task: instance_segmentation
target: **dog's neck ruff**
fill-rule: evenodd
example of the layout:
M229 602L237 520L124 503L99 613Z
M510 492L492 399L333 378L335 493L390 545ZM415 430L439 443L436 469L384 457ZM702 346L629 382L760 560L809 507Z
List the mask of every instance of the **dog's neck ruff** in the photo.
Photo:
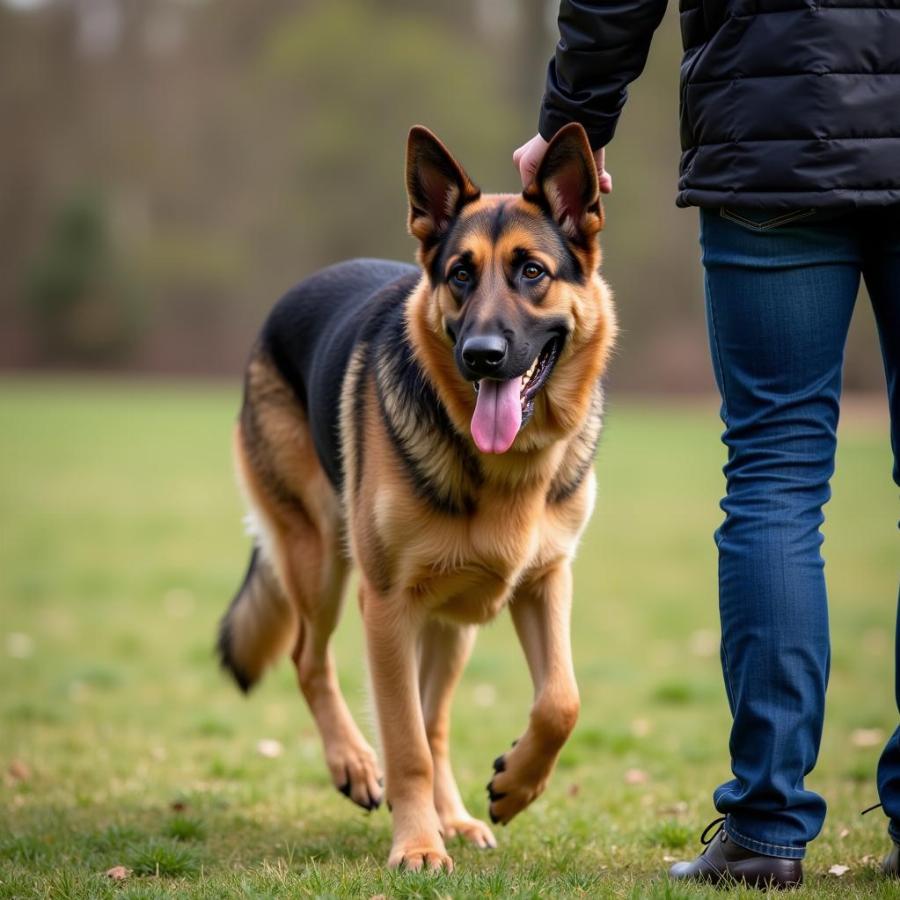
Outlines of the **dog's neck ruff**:
M450 515L467 515L475 511L477 492L485 480L480 465L469 443L456 430L430 379L416 360L407 331L404 305L398 304L385 318L379 331L366 346L367 368L373 373L377 398L389 438L419 496L433 506Z

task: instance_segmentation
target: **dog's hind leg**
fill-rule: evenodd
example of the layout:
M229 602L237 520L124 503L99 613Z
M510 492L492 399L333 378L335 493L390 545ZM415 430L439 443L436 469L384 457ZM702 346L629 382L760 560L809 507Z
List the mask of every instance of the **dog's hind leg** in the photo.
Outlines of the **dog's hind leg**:
M497 847L494 835L485 823L471 816L465 808L452 771L449 752L449 739L452 696L474 644L476 633L476 626L460 626L432 620L424 626L419 647L419 671L420 693L426 732L432 755L434 770L434 802L446 840L459 835L482 849Z
M322 739L326 761L334 785L357 805L369 810L377 808L382 800L383 780L375 753L357 727L342 695L329 642L340 613L346 580L347 566L339 554L329 553L327 546L324 553L319 549L320 568L319 591L304 606L298 638L292 655L301 690L315 719ZM297 541L293 546L291 567L298 570L291 580L309 571L310 553L316 550L307 543Z
M382 800L381 776L374 751L358 729L341 693L329 641L339 618L347 579L348 562L342 550L342 520L339 500L317 457L305 414L290 389L265 359L256 359L249 368L245 403L235 441L238 472L256 525L258 553L269 563L293 615L289 634L299 685L318 727L332 781L339 790L360 806L373 810Z

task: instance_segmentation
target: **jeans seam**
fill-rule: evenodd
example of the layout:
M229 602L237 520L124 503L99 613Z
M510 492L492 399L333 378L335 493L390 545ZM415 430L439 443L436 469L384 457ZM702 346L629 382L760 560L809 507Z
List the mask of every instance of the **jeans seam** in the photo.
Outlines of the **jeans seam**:
M770 842L757 840L748 836L744 835L733 826L729 817L725 825L725 832L743 846L746 841L750 846L746 846L745 849L753 850L755 847L789 851L793 853L802 852L805 850L805 846L801 847L786 845L782 845Z
M727 428L728 424L728 393L725 381L725 374L721 362L721 355L719 345L719 330L715 305L710 297L709 303L712 338L711 344L714 356L713 363L718 372L721 385L721 390L723 405L722 407L724 423ZM707 294L709 297L709 289L707 286Z
M731 677L731 673L726 646L723 635L721 639L721 646L722 666L725 679L725 685L730 703L730 707L734 710L735 704L735 695Z
M724 423L727 429L729 420L728 405L728 394L725 379L725 373L721 363L721 354L719 344L719 331L716 308L710 296L709 302L711 337L711 348L713 359L713 364L718 372L718 377L721 385L722 405L722 411ZM728 657L723 633L721 637L721 646L723 669L726 690L731 708L733 708L735 695L731 678L730 667L728 663ZM717 537L716 543L718 547L719 542Z

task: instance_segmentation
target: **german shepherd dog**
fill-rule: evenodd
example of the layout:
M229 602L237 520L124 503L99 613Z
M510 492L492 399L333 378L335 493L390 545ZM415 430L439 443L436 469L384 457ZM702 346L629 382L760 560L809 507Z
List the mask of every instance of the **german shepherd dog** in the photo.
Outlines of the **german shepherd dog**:
M417 266L364 258L320 270L293 289L273 308L251 353L234 441L237 470L248 504L254 547L245 579L221 623L218 647L222 663L246 692L279 655L290 650L302 692L318 725L333 784L360 807L374 810L386 795L394 825L389 867L452 869L444 841L458 835L481 847L496 846L491 829L465 809L451 769L448 745L451 698L480 626L508 607L534 681L534 699L527 727L512 749L496 759L488 791L490 820L506 824L541 794L580 710L569 639L573 554L593 505L595 485L592 465L601 425L601 378L616 330L610 292L600 276L597 237L603 223L595 166L584 130L571 124L554 136L533 182L519 195L483 195L437 138L421 126L409 133L406 163L410 232L419 241ZM361 607L386 776L342 698L329 643L340 609L351 562L359 568Z

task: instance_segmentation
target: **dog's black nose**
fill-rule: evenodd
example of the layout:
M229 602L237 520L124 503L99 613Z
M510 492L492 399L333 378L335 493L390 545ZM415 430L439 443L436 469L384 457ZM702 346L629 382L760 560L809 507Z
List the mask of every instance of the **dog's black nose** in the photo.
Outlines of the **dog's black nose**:
M462 352L463 361L473 374L487 376L493 374L506 360L508 345L507 340L500 335L478 335L468 337L463 341Z

